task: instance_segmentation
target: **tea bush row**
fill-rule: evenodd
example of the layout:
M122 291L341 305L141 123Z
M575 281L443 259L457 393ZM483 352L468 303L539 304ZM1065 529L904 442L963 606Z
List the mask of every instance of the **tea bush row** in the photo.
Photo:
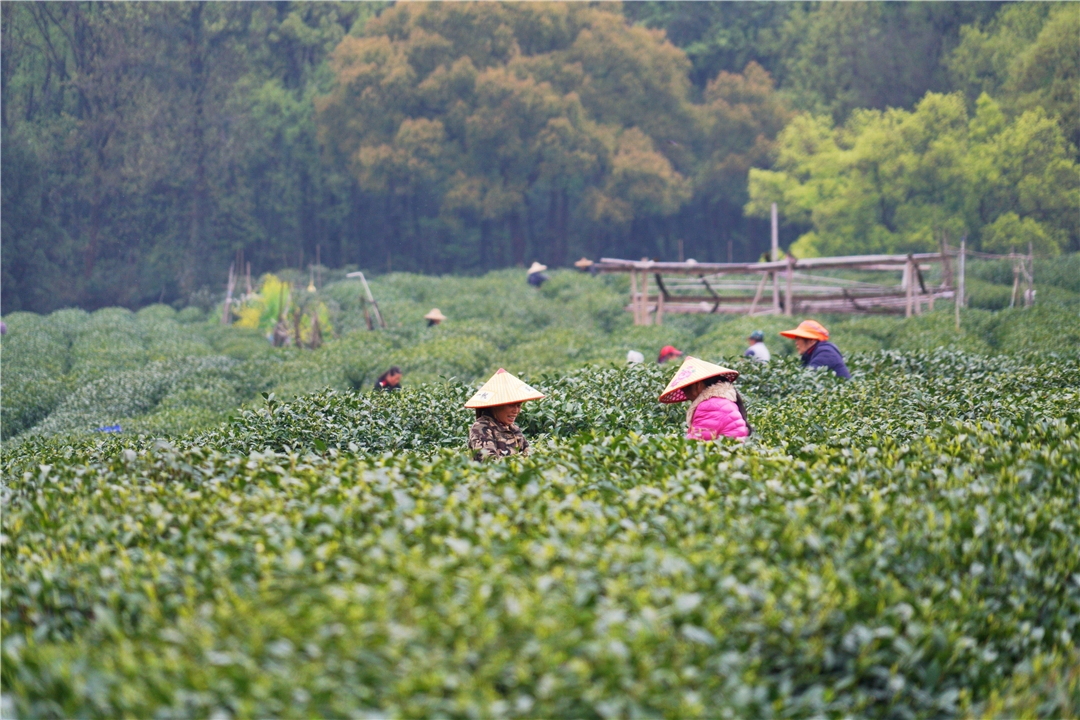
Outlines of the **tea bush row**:
M746 445L685 442L676 411L654 403L663 376L653 369L614 371L592 383L583 372L530 408L621 407L625 420L558 428L537 411L524 416L552 433L530 458L476 466L460 448L462 430L417 430L416 452L361 453L336 447L225 452L206 435L175 443L125 438L66 445L43 439L33 455L4 456L2 685L21 716L398 715L585 717L646 716L763 717L800 716L944 717L1040 703L1044 715L1064 716L1080 696L1080 684L1067 675L1080 629L1080 418L1075 361L1035 367L946 353L921 355L882 354L851 384L788 369L746 375L758 436ZM236 420L221 436L274 445L273 423L294 424L332 397L327 394ZM447 419L424 390L377 398L368 412ZM322 411L344 421L361 406L354 404ZM360 427L351 437L379 444Z
M123 409L90 386L99 381L113 387L144 386L124 373L142 373L154 362L190 363L189 358L223 357L244 362L242 378L234 372L216 395L259 407L263 390L285 400L327 387L342 391L367 389L391 363L405 369L407 385L415 386L452 377L470 384L501 367L536 376L599 363L623 364L627 350L640 350L650 359L666 343L713 360L740 357L751 329L764 328L771 350L778 356L793 354L793 345L775 334L793 321L781 316L751 318L702 315L667 317L664 326L635 327L624 307L628 287L626 278L558 272L539 290L526 285L519 271L500 271L478 278L434 278L403 274L388 275L372 281L390 330L366 332L359 283L341 280L325 287L319 296L337 311L333 325L346 331L317 352L274 348L259 333L208 322L195 307L179 312L157 304L134 313L113 307L92 313L66 309L45 318L20 312L4 318L10 330L3 340L4 388L0 432L6 441L37 427L36 433L86 432L105 424L171 434L186 428L211 426L223 417L216 404L207 412L203 399L168 387L149 396L173 398L164 407L133 401L143 414L132 417L115 414ZM1031 350L1070 353L1080 344L1080 322L1075 303L1041 298L1034 310L965 310L962 333L956 333L950 307L906 321L895 318L853 317L825 318L837 343L848 354L886 349L921 350L942 346L983 354L1011 354ZM1053 285L1054 269L1040 266L1041 290L1075 299L1076 289L1066 281ZM451 318L439 327L427 328L421 316L436 304ZM1001 279L995 265L974 263L989 284ZM1076 257L1059 258L1062 267L1073 267ZM96 407L87 404L91 396L103 399ZM1011 285L992 285L1000 291L1011 292ZM84 412L68 411L74 403Z

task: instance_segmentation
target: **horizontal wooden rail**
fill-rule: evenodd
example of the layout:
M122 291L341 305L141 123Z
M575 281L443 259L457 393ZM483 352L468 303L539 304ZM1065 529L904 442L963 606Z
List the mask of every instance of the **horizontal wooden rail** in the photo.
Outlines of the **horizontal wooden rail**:
M713 274L742 274L756 272L786 270L789 266L789 260L752 263L707 263L640 261L611 258L603 258L593 266L598 272L622 272L643 271L666 274L706 275ZM790 262L791 269L821 269L838 268L888 270L902 270L910 259L919 262L941 262L941 253L918 253L910 255L869 255L795 259Z

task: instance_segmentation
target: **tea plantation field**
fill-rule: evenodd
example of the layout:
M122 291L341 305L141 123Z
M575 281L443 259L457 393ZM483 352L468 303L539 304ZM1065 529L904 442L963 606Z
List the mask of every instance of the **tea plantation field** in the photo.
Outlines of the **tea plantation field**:
M881 717L1076 717L1080 704L1080 324L1072 288L1032 311L969 310L959 337L947 311L910 320L848 318L828 323L850 360L852 382L803 370L775 335L784 319L763 319L777 360L765 366L734 359L750 326L744 319L685 318L665 328L629 326L616 282L560 273L538 293L507 272L476 279L389 276L376 288L392 326L386 333L358 330L357 300L348 281L325 288L340 337L317 351L268 348L262 336L208 323L194 308L9 316L4 345L0 626L3 717ZM655 402L673 367L621 366L625 351L669 343L737 367L755 433L748 442L695 443L682 439L684 408ZM499 364L520 372L550 397L527 406L519 422L535 444L532 456L478 466L463 449L471 415L461 407L479 379ZM367 392L377 370L392 362L406 367L406 391L388 395ZM418 317L436 303L452 321L424 329ZM87 432L115 422L121 434Z

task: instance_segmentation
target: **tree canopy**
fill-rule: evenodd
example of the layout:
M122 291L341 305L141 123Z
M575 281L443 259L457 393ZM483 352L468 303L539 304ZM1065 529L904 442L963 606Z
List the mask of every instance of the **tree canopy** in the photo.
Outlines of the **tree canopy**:
M756 259L770 242L761 189L804 161L815 169L797 183L813 185L830 172L850 183L867 172L852 155L878 158L890 181L832 193L821 207L784 200L780 243L829 227L820 249L925 244L936 226L999 246L1013 242L1079 249L1075 216L1062 211L1078 184L1059 154L1080 160L1080 11L1075 4L919 3L366 3L75 2L2 4L0 86L1 302L5 311L184 302L223 289L230 262L259 273L320 262L329 267L359 266L368 271L476 272L536 260L560 266L579 254L714 260ZM912 199L944 179L931 158L966 178L956 201ZM837 149L795 160L794 138L819 136ZM977 139L970 125L985 114L995 107L994 141ZM905 215L908 207L936 207L929 231ZM914 128L921 123L942 133L936 148ZM924 117L921 103L951 108L940 118ZM1013 152L1033 160L1018 171L1010 165ZM884 199L876 221L871 209L876 192Z
M395 6L339 45L331 61L338 81L332 93L319 103L320 137L350 169L364 192L380 197L390 211L411 221L388 228L387 252L410 256L429 234L458 234L454 248L470 247L479 267L494 261L521 263L543 252L547 261L562 265L576 253L596 254L635 244L634 230L644 222L671 216L698 194L740 193L750 163L760 159L786 117L766 72L752 64L745 75L721 74L709 86L705 103L691 102L686 56L659 33L628 24L615 6L528 4L485 5L437 4ZM445 248L426 243L417 262L426 271L445 267Z
M1077 240L1076 212L1080 204L1080 171L1057 122L1041 109L1027 111L1011 122L989 95L982 95L971 118L961 94L929 94L912 110L857 110L844 125L836 126L825 116L798 115L780 135L774 170L751 169L748 213L764 217L775 200L786 217L812 227L791 248L797 256L936 250L942 240L967 234L976 248L981 240L987 249L1007 250L1009 246L1025 249L1030 240L1038 253L1055 254Z

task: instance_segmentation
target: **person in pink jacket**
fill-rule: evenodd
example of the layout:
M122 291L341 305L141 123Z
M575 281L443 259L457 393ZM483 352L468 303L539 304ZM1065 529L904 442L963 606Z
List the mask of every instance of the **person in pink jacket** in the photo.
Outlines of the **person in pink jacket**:
M690 402L687 412L687 438L708 441L723 437L743 439L749 436L752 430L747 421L745 406L733 383L740 373L693 357L688 356L659 399L663 403Z

